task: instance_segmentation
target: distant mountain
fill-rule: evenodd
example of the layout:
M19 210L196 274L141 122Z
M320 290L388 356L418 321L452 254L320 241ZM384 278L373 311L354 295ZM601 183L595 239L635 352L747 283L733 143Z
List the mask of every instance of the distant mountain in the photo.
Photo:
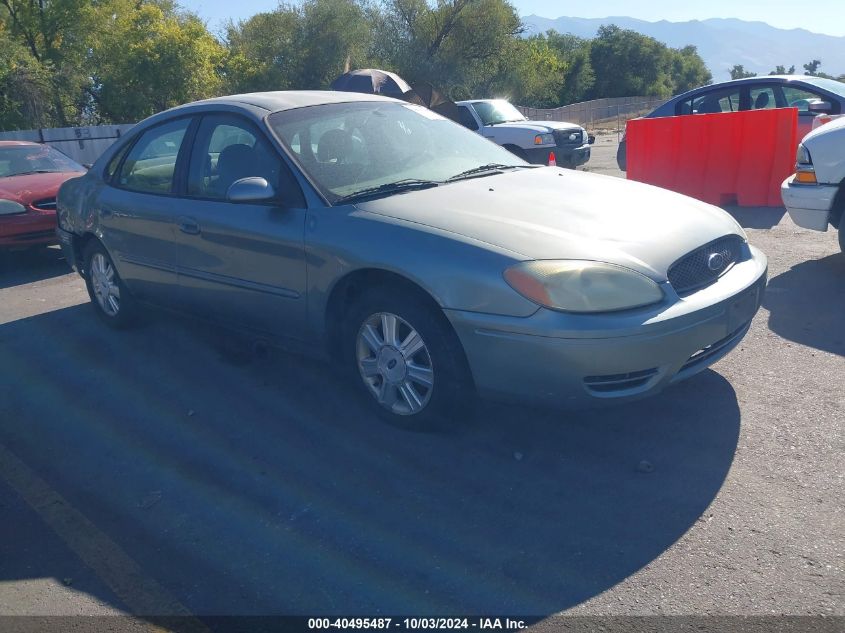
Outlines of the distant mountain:
M729 69L740 63L748 71L766 75L778 65L796 66L796 73L803 74L803 64L815 59L822 60L820 70L835 76L845 73L845 38L818 34L802 29L779 29L762 22L752 22L735 19L709 19L700 21L676 22L663 21L649 22L628 17L586 18L563 17L552 19L531 15L523 18L527 35L544 32L550 29L587 38L593 38L600 26L612 24L650 36L674 48L690 44L694 45L712 73L716 82L729 79Z

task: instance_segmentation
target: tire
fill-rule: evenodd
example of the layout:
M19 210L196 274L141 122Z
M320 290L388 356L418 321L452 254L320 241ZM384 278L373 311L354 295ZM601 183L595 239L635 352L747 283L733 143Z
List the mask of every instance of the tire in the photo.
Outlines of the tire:
M396 426L410 430L429 431L455 426L462 416L468 415L475 400L475 392L461 344L442 312L417 294L400 289L387 287L365 290L347 312L342 335L345 359L351 377L362 395L384 420Z
M119 276L111 258L102 244L96 239L89 242L83 253L83 257L86 286L93 306L99 318L110 327L117 329L123 329L135 324L138 317L138 306Z

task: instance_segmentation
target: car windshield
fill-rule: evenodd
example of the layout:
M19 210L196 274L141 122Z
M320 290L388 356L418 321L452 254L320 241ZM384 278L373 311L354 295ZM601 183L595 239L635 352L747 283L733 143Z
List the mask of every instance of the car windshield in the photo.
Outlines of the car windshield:
M525 117L512 104L505 100L490 100L492 101L473 102L473 106L484 125L493 125L508 122L525 121Z
M803 77L802 81L819 87L841 97L845 98L845 83L831 79L816 77Z
M85 172L83 167L60 152L46 145L20 145L0 147L0 178L35 173L70 172Z
M374 195L395 193L403 189L440 185L457 176L483 176L499 169L528 167L526 162L477 134L421 106L387 102L356 102L313 106L274 113L269 118L270 127L296 159L303 170L331 202L375 190Z

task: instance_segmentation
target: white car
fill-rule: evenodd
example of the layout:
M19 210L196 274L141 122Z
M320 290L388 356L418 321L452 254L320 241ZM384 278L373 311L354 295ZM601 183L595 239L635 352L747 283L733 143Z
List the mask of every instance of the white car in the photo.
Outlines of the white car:
M839 230L839 241L841 249L845 254L845 185L845 118L839 118L813 130L799 143L796 159L796 173L783 182L781 189L783 202L793 221L800 227L826 232L830 224Z
M587 134L583 127L573 123L554 121L530 121L515 107L506 100L496 99L477 99L457 102L461 124L502 146L529 163L548 165L550 154L554 153L557 166L574 168L587 162L590 157L590 145L594 139Z

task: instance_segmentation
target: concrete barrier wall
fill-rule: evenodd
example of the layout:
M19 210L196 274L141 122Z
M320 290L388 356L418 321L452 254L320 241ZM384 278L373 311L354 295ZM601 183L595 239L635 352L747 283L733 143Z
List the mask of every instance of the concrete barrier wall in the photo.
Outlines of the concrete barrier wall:
M121 125L110 125L69 128L49 128L34 130L27 130L0 132L0 140L15 140L45 143L55 148L79 163L84 164L91 164L116 140L127 133L133 127L132 123Z

